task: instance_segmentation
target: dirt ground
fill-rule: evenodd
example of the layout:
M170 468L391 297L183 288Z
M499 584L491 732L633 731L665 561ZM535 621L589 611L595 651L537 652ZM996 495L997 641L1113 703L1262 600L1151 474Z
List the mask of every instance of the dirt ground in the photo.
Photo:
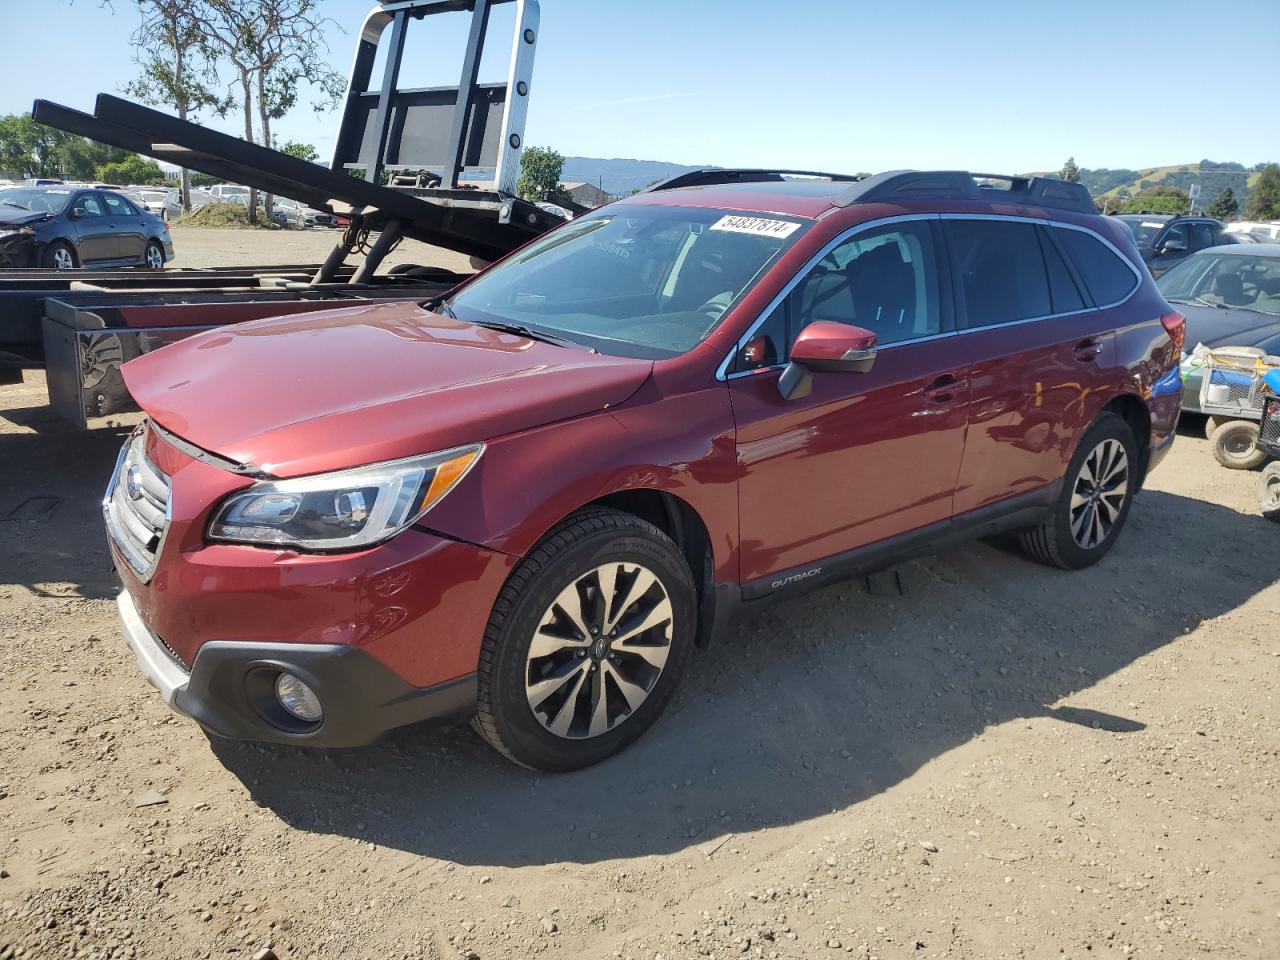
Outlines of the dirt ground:
M1219 468L1190 424L1136 503L1120 544L1100 566L1075 574L1046 569L987 542L963 546L901 567L902 593L847 583L774 608L695 660L669 713L630 751L584 773L538 776L501 761L465 727L410 732L376 749L317 753L212 740L163 705L118 635L98 501L124 430L75 434L45 410L43 379L29 374L24 386L0 388L0 959L83 957L174 958L318 958L756 958L1277 958L1280 954L1280 589L1276 573L1280 529L1256 515L1255 476Z
M174 268L188 268L222 266L253 266L267 264L298 264L322 262L339 239L341 231L330 228L313 228L302 230L232 230L173 225L170 229L177 258L171 263ZM385 260L381 270L385 271L400 263L436 266L460 272L471 270L468 257L406 238Z

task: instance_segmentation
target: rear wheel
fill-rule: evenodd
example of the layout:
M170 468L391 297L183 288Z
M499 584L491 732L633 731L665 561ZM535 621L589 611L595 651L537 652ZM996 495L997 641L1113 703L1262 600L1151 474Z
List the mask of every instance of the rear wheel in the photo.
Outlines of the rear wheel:
M55 241L46 248L43 257L43 265L48 268L59 269L73 269L79 266L78 259L74 250L66 241Z
M1122 417L1104 411L1083 436L1067 470L1062 491L1049 521L1021 533L1021 542L1025 552L1038 562L1066 569L1079 569L1097 562L1111 549L1124 525L1139 482L1137 446L1130 426Z
M1261 475L1259 486L1259 498L1260 510L1263 516L1275 522L1280 523L1280 462L1275 462L1268 465Z
M485 635L479 664L476 730L497 750L523 766L550 771L568 771L594 764L628 746L656 720L672 696L691 652L695 626L695 593L689 569L674 542L654 526L629 514L608 509L576 513L553 530L514 571L496 602Z
M1250 470L1256 468L1266 461L1266 453L1258 448L1259 424L1246 420L1229 420L1218 426L1209 437L1213 454L1220 464L1230 469L1241 470Z

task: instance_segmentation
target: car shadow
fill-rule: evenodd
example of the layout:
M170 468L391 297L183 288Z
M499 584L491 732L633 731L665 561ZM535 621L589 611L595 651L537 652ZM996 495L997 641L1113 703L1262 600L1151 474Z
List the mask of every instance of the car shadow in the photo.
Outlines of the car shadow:
M1 417L26 430L19 432L0 432L0 584L16 584L39 596L103 598L114 596L117 586L102 530L100 501L121 446L131 427L125 426L82 431L59 419L48 407L6 408L0 410ZM59 584L53 593L49 584Z
M1114 716L1089 707L1089 687L1242 603L1274 579L1256 560L1274 546L1274 529L1262 519L1169 493L1147 491L1136 501L1126 533L1107 560L1075 574L1045 568L979 542L900 567L903 596L875 596L848 582L755 614L727 641L697 655L669 711L646 736L624 753L589 770L563 775L533 774L499 758L465 727L410 731L379 747L350 751L311 751L210 739L218 760L248 786L255 801L300 830L348 837L465 864L514 866L660 855L695 847L708 852L734 835L815 818L880 793L989 728L1009 721L1064 722L1080 737L1142 736L1141 716Z

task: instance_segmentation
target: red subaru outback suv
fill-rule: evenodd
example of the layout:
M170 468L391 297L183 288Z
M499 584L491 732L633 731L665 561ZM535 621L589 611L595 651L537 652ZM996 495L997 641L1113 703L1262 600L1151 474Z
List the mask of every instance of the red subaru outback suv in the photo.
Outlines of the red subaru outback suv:
M854 178L799 179L765 171L703 171L593 212L532 243L434 302L350 307L214 330L128 363L124 378L150 419L125 445L104 502L124 632L143 669L171 706L224 737L320 746L357 746L417 720L471 715L481 736L513 761L544 770L576 769L614 754L651 726L670 699L692 652L764 602L873 568L952 539L1016 530L1033 559L1067 569L1088 566L1112 548L1147 473L1170 448L1179 411L1182 320L1159 295L1124 226L1100 217L1082 187L1052 180L909 172Z

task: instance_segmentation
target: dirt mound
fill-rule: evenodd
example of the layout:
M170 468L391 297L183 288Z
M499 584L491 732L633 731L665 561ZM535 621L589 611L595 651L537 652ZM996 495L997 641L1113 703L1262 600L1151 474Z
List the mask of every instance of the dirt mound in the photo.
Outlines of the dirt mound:
M231 203L209 203L179 218L176 223L186 226L197 226L222 229L254 229L279 230L279 226L265 219L265 215L260 213L257 223L249 223L247 208L239 204Z

